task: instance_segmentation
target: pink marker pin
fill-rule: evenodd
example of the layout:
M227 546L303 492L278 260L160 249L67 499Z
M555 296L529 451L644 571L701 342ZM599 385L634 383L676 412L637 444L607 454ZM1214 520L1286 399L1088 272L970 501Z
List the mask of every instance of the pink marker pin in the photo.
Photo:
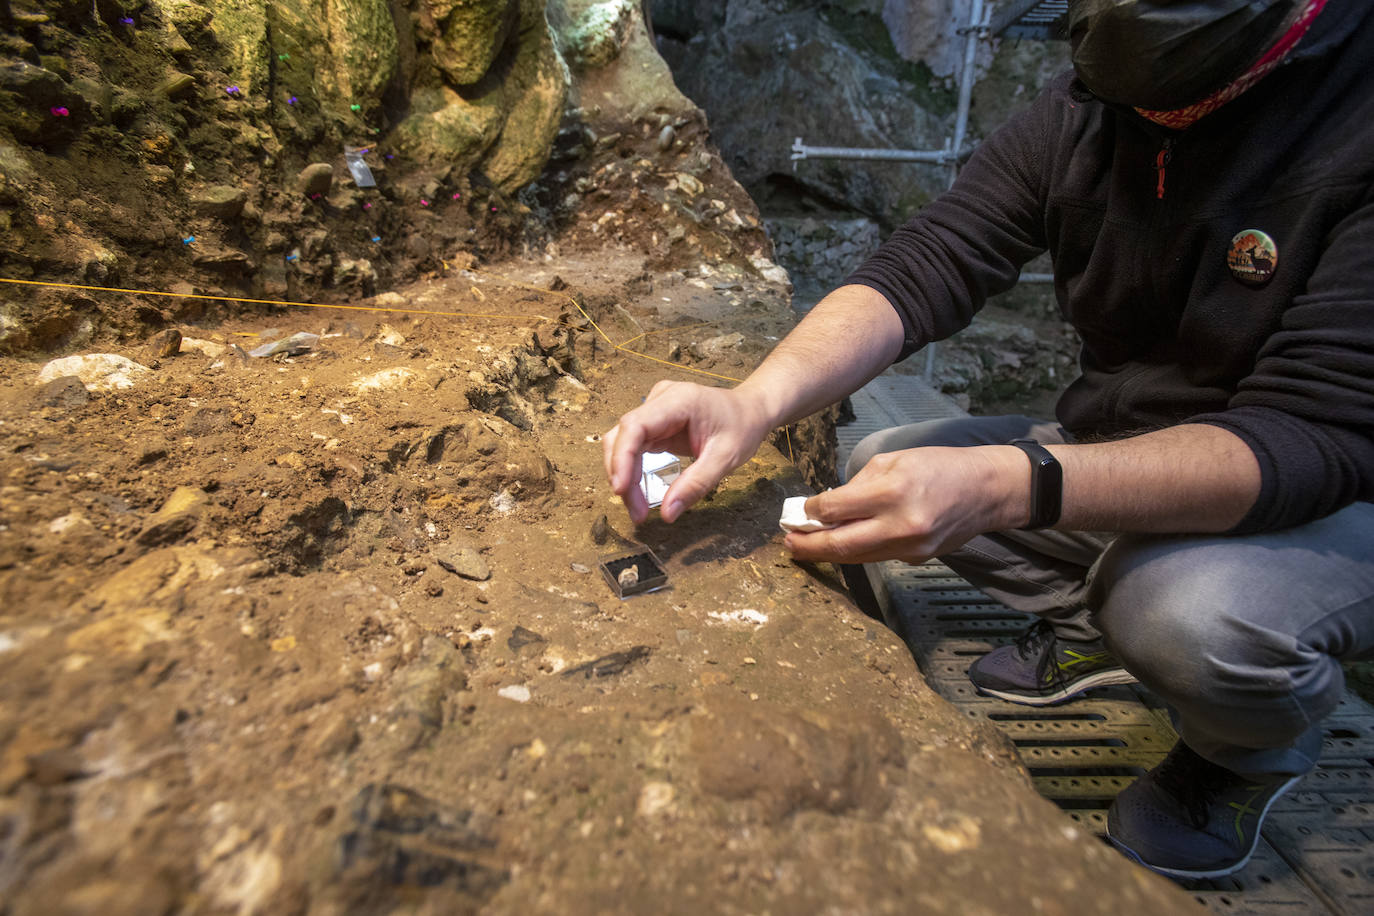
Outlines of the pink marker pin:
M69 110L65 107L52 107L50 110L51 114L56 117L68 117L70 114Z
M419 202L420 206L424 207L428 207L431 203L426 199L421 198Z
M452 200L457 200L461 198L461 193L457 192L455 192L452 196Z
M371 202L365 202L363 206L364 209L371 209L373 205L372 204Z

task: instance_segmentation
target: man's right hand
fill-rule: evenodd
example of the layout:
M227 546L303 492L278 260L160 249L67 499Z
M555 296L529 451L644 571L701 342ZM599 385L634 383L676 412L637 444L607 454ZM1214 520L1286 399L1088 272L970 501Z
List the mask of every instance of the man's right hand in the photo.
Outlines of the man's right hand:
M708 387L687 382L661 381L655 385L642 405L626 413L603 438L603 460L612 488L622 499L636 525L646 519L649 509L645 495L640 488L642 457L645 452L667 451L679 455L690 455L695 459L669 487L660 509L663 520L671 523L755 453L773 426L762 404L748 393L733 389Z

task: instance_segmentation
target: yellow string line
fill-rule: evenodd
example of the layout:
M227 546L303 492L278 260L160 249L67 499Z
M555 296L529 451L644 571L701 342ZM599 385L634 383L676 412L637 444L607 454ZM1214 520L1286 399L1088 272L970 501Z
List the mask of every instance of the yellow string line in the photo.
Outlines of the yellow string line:
M44 281L34 281L5 278L0 278L0 282L14 284L94 291L205 300L212 300L310 308L351 310L423 315L439 317L458 317L508 320L536 318L550 320L544 316L517 315L507 314L447 312L387 307L308 303L280 300L257 299L222 295L187 294L162 291L94 286Z

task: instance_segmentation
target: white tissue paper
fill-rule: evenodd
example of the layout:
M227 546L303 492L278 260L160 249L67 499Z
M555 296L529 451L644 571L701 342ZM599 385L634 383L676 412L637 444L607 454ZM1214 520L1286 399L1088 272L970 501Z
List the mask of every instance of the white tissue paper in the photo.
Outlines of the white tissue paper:
M783 531L813 532L835 527L811 518L806 514L804 506L807 497L799 496L785 499L779 523Z
M671 453L644 453L642 460L640 486L650 508L660 506L669 487L682 471L681 458Z

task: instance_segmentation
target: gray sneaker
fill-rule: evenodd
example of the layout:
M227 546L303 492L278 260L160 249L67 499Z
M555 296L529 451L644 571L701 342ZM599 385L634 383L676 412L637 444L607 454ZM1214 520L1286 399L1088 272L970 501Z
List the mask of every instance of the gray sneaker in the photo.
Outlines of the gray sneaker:
M1107 834L1112 844L1133 860L1161 874L1183 879L1217 878L1244 868L1258 843L1262 822L1273 802L1302 778L1296 777L1267 780L1248 779L1203 759L1179 740L1164 761L1121 792L1109 810Z
M1010 646L1001 647L979 658L969 669L969 678L980 692L1024 705L1041 706L1060 702L1096 687L1135 683L1136 679L1106 650L1101 640L1075 641L1059 638L1048 621L1042 619L1036 622Z

